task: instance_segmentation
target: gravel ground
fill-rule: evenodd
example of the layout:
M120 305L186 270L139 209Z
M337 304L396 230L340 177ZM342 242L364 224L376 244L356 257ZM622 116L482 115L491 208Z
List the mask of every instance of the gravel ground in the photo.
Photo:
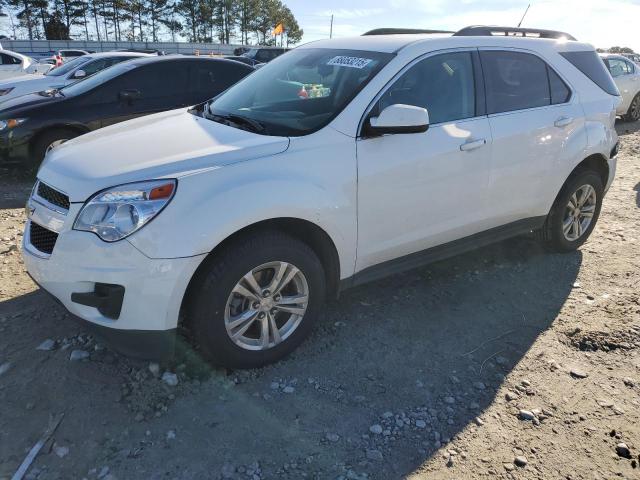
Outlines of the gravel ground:
M95 339L26 276L19 252L24 205L31 183L11 178L6 172L0 182L0 480L9 479L54 417L65 416L32 465L26 478L51 479L335 479L532 478L549 479L640 478L640 124L618 124L623 144L617 179L605 200L602 216L589 242L580 251L566 255L547 255L529 238L516 239L352 290L326 309L312 337L287 360L260 370L237 372L211 369L186 346L169 365L148 364L122 357Z

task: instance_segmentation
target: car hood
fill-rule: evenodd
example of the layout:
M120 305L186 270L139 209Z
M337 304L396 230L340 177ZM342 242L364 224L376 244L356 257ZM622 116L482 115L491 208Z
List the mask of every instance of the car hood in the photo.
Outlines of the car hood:
M71 202L82 202L99 190L126 183L159 178L176 178L207 169L218 168L238 162L277 154L287 150L290 140L286 137L274 137L261 135L220 124L189 113L186 108L143 117L92 132L58 146L48 154L38 174L39 179L69 194Z
M26 84L30 85L41 85L43 86L42 90L46 89L48 85L64 85L64 77L30 74L9 78L1 82L0 83L0 89L7 88L13 86L21 86Z

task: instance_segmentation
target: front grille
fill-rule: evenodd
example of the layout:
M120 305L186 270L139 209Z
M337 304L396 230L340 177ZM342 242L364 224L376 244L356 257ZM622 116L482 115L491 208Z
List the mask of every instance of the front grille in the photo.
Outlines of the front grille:
M68 210L70 206L69 197L66 195L39 181L37 191L37 195L52 204L62 208Z
M30 223L29 238L31 245L41 252L47 254L51 254L58 238L58 234L43 227L33 222Z

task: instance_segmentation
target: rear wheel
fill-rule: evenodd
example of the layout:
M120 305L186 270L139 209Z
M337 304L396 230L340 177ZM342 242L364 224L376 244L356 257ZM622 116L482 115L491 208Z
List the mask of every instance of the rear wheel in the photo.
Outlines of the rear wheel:
M225 249L205 264L195 280L196 284L192 289L188 320L194 339L200 346L205 356L214 363L231 368L255 368L277 361L290 353L303 341L310 332L325 295L325 275L320 261L312 249L301 241L279 232L258 232L244 238L234 245Z
M49 151L65 142L78 136L78 133L69 129L53 129L45 132L36 139L31 150L31 162L32 166L37 168L42 162L44 158Z
M585 243L595 226L600 213L604 192L603 182L599 174L590 170L583 170L575 173L565 184L557 198L539 234L543 242L550 250L558 252L569 252L575 250Z
M627 113L624 117L625 120L631 122L636 121L640 119L640 92L633 99L631 104Z

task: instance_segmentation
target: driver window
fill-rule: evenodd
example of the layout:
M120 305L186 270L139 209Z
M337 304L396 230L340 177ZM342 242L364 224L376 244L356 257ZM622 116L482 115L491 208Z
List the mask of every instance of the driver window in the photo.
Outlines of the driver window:
M378 113L388 106L395 104L403 104L427 108L429 115L430 123L434 124L470 118L475 116L475 94L472 56L470 52L453 52L433 56L420 61L403 74L385 93L378 103L377 107Z

